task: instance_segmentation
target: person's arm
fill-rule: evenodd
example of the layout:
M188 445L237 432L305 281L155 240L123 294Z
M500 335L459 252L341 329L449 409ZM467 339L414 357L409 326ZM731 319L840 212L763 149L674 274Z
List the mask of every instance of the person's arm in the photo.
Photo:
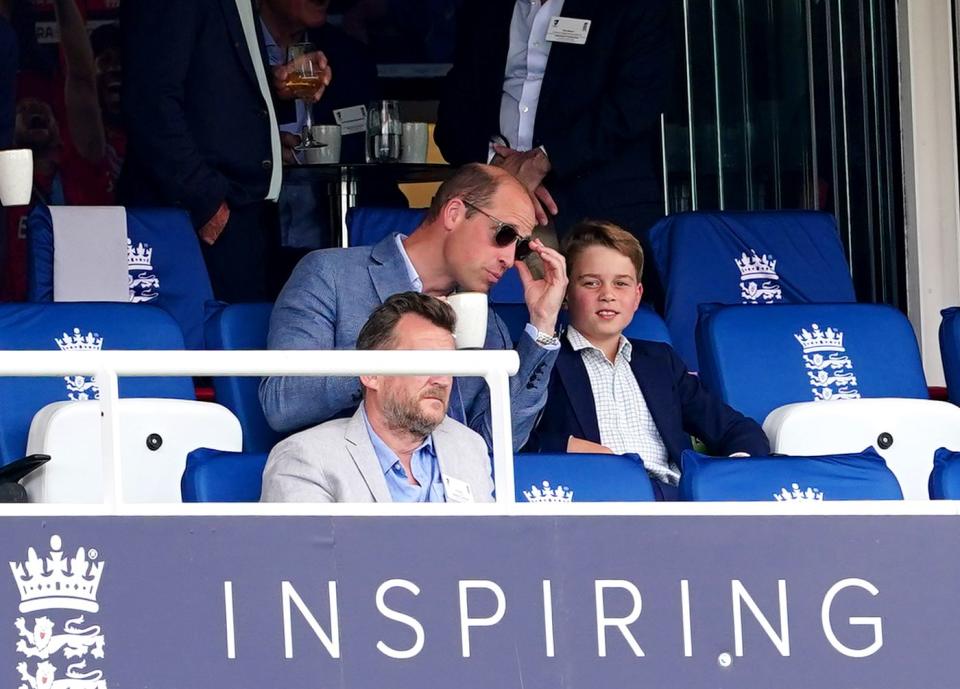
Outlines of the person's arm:
M680 396L684 430L702 440L714 455L729 455L739 453L762 456L770 453L769 441L758 423L730 407L705 389L698 376L690 374L683 362L671 348L667 348L670 368L674 381L674 386Z
M580 117L546 136L536 137L535 144L544 146L549 159L552 173L561 179L569 179L598 163L616 156L623 147L650 129L655 124L664 105L667 88L671 74L671 47L668 4L665 0L623 3L624 10L618 29L613 62L617 67L615 75L599 75L611 86L596 103L585 109Z
M141 160L148 161L153 171L152 180L169 202L179 204L189 211L196 227L203 227L217 212L226 197L229 184L227 178L206 162L189 128L184 105L185 84L192 70L204 68L193 63L199 44L210 39L204 30L205 21L223 21L220 17L206 17L212 4L209 0L136 0L122 4L124 70L122 100L125 124L131 148L136 146ZM220 53L220 59L229 60L233 46L225 42ZM220 107L227 113L231 104L222 103ZM213 46L203 46L206 51L215 50Z
M264 470L260 502L290 502L331 503L336 501L329 489L323 470L323 458L319 457L310 458L311 451L315 452L316 448L308 448L297 438L290 438L277 445L271 452Z
M300 261L278 298L271 316L268 350L312 350L344 348L336 343L336 326L338 318L337 294L340 288L348 289L350 276L341 272L339 264L326 252L313 252ZM262 379L259 390L260 399L268 424L277 432L289 432L328 420L344 410L357 407L361 399L361 386L358 377L316 377L272 376Z
M83 17L75 0L55 0L54 7L59 30L65 75L65 105L71 141L82 158L93 163L101 162L106 154L106 138L98 96L96 68L93 50Z

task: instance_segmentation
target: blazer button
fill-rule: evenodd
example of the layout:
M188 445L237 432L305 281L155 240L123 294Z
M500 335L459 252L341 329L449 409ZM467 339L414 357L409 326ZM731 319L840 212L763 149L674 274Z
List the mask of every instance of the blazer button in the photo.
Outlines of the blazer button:
M267 170L271 170L273 166L273 164L272 160L262 160L261 165L262 169Z

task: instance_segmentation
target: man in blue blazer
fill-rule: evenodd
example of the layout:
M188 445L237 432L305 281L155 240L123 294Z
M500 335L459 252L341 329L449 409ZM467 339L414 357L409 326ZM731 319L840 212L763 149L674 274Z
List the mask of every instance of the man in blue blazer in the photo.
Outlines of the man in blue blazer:
M442 297L457 291L487 292L510 267L516 266L522 282L530 320L517 346L521 366L510 382L514 448L522 447L546 398L547 383L559 346L555 326L568 281L563 257L537 240L528 241L535 223L533 207L525 187L515 178L501 169L473 163L462 168L439 189L423 222L408 238L394 233L374 246L314 251L301 260L278 298L271 317L268 345L269 349L352 349L369 314L392 294L411 290ZM289 432L352 413L362 400L359 378L331 377L268 377L261 382L260 398L267 420L276 431ZM467 424L491 444L489 390L481 378L460 378L451 394L450 416ZM505 323L490 308L487 319L486 349L504 349L513 347ZM544 265L544 278L535 280L521 259L528 250L538 254Z
M769 444L760 426L711 395L687 368L668 344L628 339L622 335L640 304L643 257L639 243L629 233L610 223L587 221L574 227L565 245L570 279L567 299L570 321L549 385L548 401L527 450L549 452L639 453L650 476L669 486L678 485L681 451L691 448L691 434L703 441L714 455L769 455Z

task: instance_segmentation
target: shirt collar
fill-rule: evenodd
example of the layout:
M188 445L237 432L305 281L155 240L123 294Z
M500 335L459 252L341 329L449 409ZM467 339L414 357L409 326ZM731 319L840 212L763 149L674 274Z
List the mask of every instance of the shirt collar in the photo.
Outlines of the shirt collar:
M407 273L414 291L423 292L423 282L411 261L405 249L403 242L408 236L397 232L395 239L399 252L404 262Z
M283 64L285 61L285 57L282 53L281 47L277 44L268 27L261 17L259 20L264 44L264 47L271 65Z
M365 411L365 400L360 406L361 417L384 475L386 475L395 464L399 462L399 458L395 452L387 446L371 426ZM428 452L432 456L436 456L431 434L414 450L413 456L422 451Z
M606 360L605 354L595 346L585 337L571 325L567 327L566 335L570 344L574 351L581 352L588 349L596 351ZM626 337L621 334L620 336L617 356L618 360L621 356L628 362L631 360L632 352L632 345Z

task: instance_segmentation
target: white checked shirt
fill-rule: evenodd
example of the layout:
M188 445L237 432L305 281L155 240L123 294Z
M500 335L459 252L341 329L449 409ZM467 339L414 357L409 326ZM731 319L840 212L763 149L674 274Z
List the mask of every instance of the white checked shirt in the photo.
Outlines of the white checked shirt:
M580 353L590 381L596 410L601 444L618 454L633 452L639 454L649 474L660 481L674 485L678 484L680 473L678 468L670 463L667 451L630 365L633 345L621 335L618 351L613 363L571 325L565 333L574 351Z

